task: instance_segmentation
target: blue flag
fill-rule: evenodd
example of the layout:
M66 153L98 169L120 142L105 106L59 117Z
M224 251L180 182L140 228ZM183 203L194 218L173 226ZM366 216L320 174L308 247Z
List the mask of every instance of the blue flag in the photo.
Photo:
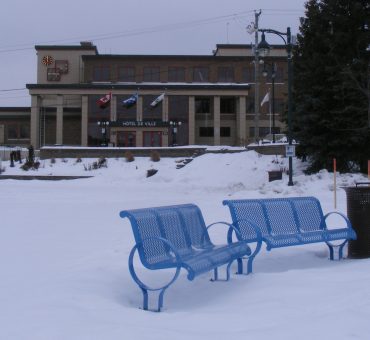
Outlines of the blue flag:
M129 108L135 105L138 99L138 94L135 94L133 95L127 99L122 101L122 105L127 108Z

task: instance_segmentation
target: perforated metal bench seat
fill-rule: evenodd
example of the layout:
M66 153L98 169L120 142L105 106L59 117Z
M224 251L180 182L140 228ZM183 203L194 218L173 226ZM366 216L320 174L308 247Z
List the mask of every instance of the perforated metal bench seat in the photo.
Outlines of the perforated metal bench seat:
M223 265L227 265L226 272L226 281L230 276L230 267L234 259L241 263L241 258L254 255L247 241L241 239L221 246L212 244L207 230L212 225L220 223L238 232L233 226L225 222L218 222L206 227L200 208L193 204L178 205L121 211L120 216L130 220L136 243L129 256L129 268L131 275L142 291L144 297L143 308L148 310L148 291L160 290L157 310L159 311L163 305L163 295L165 291L177 278L182 267L188 272L187 279L192 280L198 275L214 270L214 280L218 279L217 268ZM159 288L150 288L139 279L134 269L133 260L136 251L138 251L139 257L144 267L153 270L176 268L176 273L168 284ZM260 248L262 240L260 233L257 227L254 242L258 243L256 248Z
M266 244L268 250L275 248L299 245L318 242L326 242L330 251L330 259L334 260L334 248L338 248L338 255L339 259L343 257L343 247L349 239L355 239L356 235L347 217L340 213L336 212L330 212L324 216L320 202L314 197L293 197L289 198L257 199L226 200L222 203L228 206L232 217L233 224L239 232L241 239L247 240L254 237L250 232L250 225L252 224L260 228L263 240ZM332 214L339 214L344 220L346 224L345 228L328 229L326 222L327 217ZM333 245L330 241L344 240L340 245ZM251 264L249 264L249 270L251 270Z

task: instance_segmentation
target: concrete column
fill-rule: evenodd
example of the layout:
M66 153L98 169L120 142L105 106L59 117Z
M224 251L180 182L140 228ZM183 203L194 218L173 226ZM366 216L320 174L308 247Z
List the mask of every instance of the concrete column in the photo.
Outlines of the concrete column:
M81 145L84 146L88 146L88 97L87 95L83 95L81 99Z
M246 145L246 97L242 96L240 96L238 101L237 110L237 115L236 138L237 136L236 144L240 146L242 146Z
M110 105L110 121L116 121L117 119L117 97L114 95L112 95L112 97Z
M195 128L195 97L193 96L189 96L189 115L188 119L189 127L189 145L194 145L195 143L195 137L196 133Z
M38 96L36 95L32 95L31 98L31 114L30 139L31 145L35 148L33 149L38 149L40 146L40 100Z
M214 145L219 145L221 144L220 133L220 125L221 121L220 116L220 98L219 96L215 96L214 99Z
M56 144L63 144L63 110L63 95L57 95L57 101L56 120Z
M143 98L139 95L136 105L136 118L138 121L142 121L143 117Z

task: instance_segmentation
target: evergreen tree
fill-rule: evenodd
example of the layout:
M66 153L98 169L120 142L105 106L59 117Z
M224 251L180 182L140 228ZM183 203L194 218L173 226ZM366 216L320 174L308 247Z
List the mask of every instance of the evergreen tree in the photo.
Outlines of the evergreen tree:
M308 171L313 172L324 168L331 169L333 157L337 159L338 169L342 171L356 170L360 167L362 171L366 171L367 161L370 157L370 110L369 85L370 19L369 15L370 7L368 0L309 0L306 4L306 16L301 18L300 33L297 38L297 45L294 50L294 100L295 106L293 123L294 127L294 135L300 144L296 154L308 157L309 164Z

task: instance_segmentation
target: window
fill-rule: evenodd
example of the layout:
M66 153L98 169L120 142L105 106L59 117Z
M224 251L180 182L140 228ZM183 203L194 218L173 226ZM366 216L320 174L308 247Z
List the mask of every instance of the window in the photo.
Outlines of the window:
M242 70L242 82L247 83L256 81L255 80L254 71L254 67L251 65L247 67L244 67Z
M200 127L199 130L199 136L202 137L213 137L214 135L214 128L212 127Z
M146 82L159 82L160 80L160 68L158 67L144 67L143 72L143 81Z
M196 82L208 82L209 80L209 71L208 67L195 67L193 70L193 81Z
M63 74L67 74L68 72L68 61L66 60L56 60L55 63L55 68L59 70L59 73Z
M110 79L110 70L109 66L95 66L93 70L93 81L109 81Z
M252 66L247 66L249 67L244 67L242 70L242 81L247 83L256 81L255 80L254 71L254 67Z
M275 82L281 83L284 82L285 71L283 67L278 65L276 65L276 69Z
M229 127L220 127L220 136L223 137L230 137L231 135L231 128Z
M181 67L170 67L168 71L168 81L171 82L185 82L185 68Z
M143 108L142 119L145 120L162 120L163 104L158 105L155 107L151 107L150 105L153 101L154 99L158 97L157 93L156 95L146 95L142 96L143 104Z
M55 68L47 68L47 81L60 81L61 77L61 72L60 74L59 69Z
M28 123L16 122L8 124L7 127L7 138L10 139L29 139L30 137L30 124Z
M207 97L198 97L196 98L195 99L195 113L210 113L211 111L211 98Z
M274 110L275 114L280 114L282 116L287 109L287 106L285 100L281 98L275 98L274 103Z
M189 97L187 96L170 96L172 95L168 96L168 119L170 120L174 120L178 119L182 121L183 122L188 121L189 107Z
M234 82L234 69L231 67L219 67L218 70L218 81L221 82L229 83Z
M120 67L119 70L118 80L124 82L135 82L135 68L133 67Z
M220 112L221 114L228 113L235 114L236 112L236 102L234 97L221 97L220 100Z
M246 113L254 113L254 99L250 98L247 98L246 101Z

